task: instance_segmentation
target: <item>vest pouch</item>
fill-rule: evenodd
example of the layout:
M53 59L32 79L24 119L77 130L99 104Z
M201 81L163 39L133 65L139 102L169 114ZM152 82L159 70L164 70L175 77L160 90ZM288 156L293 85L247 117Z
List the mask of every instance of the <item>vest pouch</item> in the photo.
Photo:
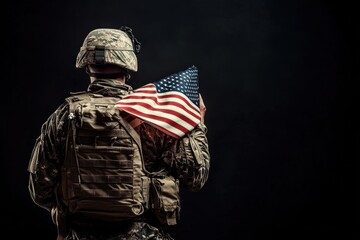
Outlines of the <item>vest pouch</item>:
M176 224L180 217L180 209L179 186L179 180L171 176L168 176L163 178L152 178L151 183L151 197L152 207L155 214L158 220L163 224L172 225Z
M150 185L151 179L147 176L143 176L141 177L142 185L142 196L144 200L145 203L144 204L146 210L150 209L149 208L150 189Z

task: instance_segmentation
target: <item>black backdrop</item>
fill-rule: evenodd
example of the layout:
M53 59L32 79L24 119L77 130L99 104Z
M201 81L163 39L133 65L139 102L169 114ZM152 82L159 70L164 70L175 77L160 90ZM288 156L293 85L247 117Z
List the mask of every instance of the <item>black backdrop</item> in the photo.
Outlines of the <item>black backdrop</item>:
M135 35L142 44L142 50L139 56L139 72L133 75L129 83L136 88L193 65L199 68L200 89L207 107L206 121L211 154L211 170L208 182L199 193L182 192L182 214L180 223L172 230L176 239L322 239L348 239L358 221L354 217L357 212L355 202L353 156L349 153L355 149L355 141L347 142L347 132L357 132L351 125L355 121L348 116L355 88L348 88L348 83L357 75L355 62L358 58L358 19L355 15L355 8L344 1L297 0L291 1L284 0L162 1L50 1L12 1L2 6L6 25L2 39L6 41L2 47L3 97L6 97L1 117L2 135L2 206L5 234L24 235L36 239L54 239L56 231L47 212L31 202L27 188L28 174L26 169L34 142L40 131L41 125L70 92L81 90L87 86L88 78L83 70L75 69L75 58L85 36L90 30L100 27L117 27L124 25L132 27Z

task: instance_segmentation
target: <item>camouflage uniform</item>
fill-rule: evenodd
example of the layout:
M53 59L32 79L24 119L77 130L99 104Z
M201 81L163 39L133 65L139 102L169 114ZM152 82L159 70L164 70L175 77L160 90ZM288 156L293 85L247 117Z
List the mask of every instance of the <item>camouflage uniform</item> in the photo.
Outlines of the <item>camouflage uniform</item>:
M146 123L143 123L135 129L141 137L142 145L146 168L151 171L156 171L164 168L175 177L179 179L183 187L191 191L197 191L201 189L207 180L209 172L210 162L210 158L207 139L205 134L207 130L205 125L201 123L192 131L184 137L179 139L174 138L167 135ZM29 168L30 173L29 190L33 201L40 206L50 211L57 205L55 192L59 182L59 175L65 151L65 141L68 129L68 104L65 102L52 114L42 126L40 136L37 138ZM134 222L126 223L120 223L117 225L105 226L101 223L88 223L84 221L76 219L72 219L70 223L70 228L74 230L77 226L79 231L70 231L69 235L66 239L70 240L77 239L172 239L169 235L163 232L162 228L149 213L145 213L143 217ZM106 79L98 79L89 85L88 91L108 96L115 96L129 94L132 90L131 86L119 84L116 80ZM193 143L197 144L196 148L201 149L199 152L193 149Z

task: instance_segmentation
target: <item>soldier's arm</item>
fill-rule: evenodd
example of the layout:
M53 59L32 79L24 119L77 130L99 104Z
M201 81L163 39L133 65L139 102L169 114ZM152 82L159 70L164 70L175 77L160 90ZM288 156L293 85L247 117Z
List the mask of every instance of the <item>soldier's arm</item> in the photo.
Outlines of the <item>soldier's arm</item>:
M62 147L63 136L62 136L67 116L67 105L64 103L52 114L42 126L40 135L36 140L31 156L28 169L29 173L29 190L32 200L38 205L50 211L52 207L56 205L55 189L58 184L60 169L60 164L63 158Z
M141 136L142 146L144 157L148 170L153 169L161 169L163 164L168 172L180 180L182 186L192 191L197 191L203 187L208 178L210 165L210 156L208 142L206 135L207 129L204 123L204 117L206 108L200 95L201 122L192 131L181 138L177 139L166 134L148 124L144 123L139 126L137 130Z
M191 191L197 191L201 189L204 185L208 178L210 166L210 156L208 142L206 135L207 129L204 123L202 121L197 127L185 136L175 141L171 147L172 149L172 153L171 158L167 157L165 159L171 166L174 175L179 178L182 185L183 186Z
M210 165L210 157L206 133L207 129L203 122L201 123L193 130L185 136L179 139L167 135L149 124L144 123L137 129L141 136L142 146L143 153L147 169L153 172L160 169L165 168L167 172L180 180L182 186L192 191L196 191L202 188L208 178Z
M164 155L164 161L171 166L174 175L180 179L182 186L192 191L198 191L203 187L208 178L210 166L210 155L207 137L206 138L207 128L204 123L206 108L201 95L199 95L200 99L200 109L201 121L192 131L181 138L176 140L172 139L165 140L165 144L170 150L171 154L170 156L169 151L165 151Z

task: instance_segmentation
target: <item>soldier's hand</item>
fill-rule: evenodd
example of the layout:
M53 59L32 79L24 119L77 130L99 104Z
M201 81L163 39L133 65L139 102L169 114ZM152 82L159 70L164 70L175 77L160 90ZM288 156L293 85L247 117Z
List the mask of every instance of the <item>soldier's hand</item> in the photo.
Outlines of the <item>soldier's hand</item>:
M199 97L200 103L199 101L200 105L200 109L201 121L202 122L204 123L206 108L206 106L205 105L202 97L200 93L199 95Z
M58 216L59 212L58 214L58 209L57 207L53 207L51 210L51 214L52 222L56 225L58 225Z

